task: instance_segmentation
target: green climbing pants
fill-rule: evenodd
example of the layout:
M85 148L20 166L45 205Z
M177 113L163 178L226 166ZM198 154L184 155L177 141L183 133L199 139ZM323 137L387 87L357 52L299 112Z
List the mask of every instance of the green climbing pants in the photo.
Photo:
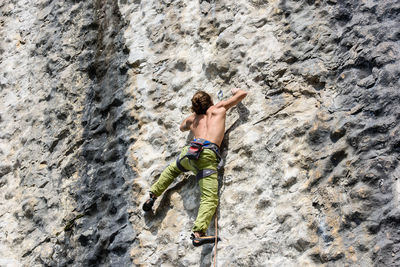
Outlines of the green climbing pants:
M215 173L203 178L198 181L201 193L200 204L197 217L193 227L193 232L200 232L205 233L208 228L215 211L218 204L218 174ZM186 157L180 161L181 165L186 169L191 171L195 174L197 174L198 170L207 169L217 170L218 162L216 154L211 149L204 149L201 153L199 160L190 160ZM178 168L175 161L163 171L159 179L151 187L150 191L158 197L164 192L173 181L181 172ZM181 158L185 155L188 149L187 145L182 150L180 157Z

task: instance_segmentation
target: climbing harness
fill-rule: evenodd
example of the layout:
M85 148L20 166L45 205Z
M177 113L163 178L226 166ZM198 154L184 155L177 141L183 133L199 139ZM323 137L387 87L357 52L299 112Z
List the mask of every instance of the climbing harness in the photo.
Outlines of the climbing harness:
M209 149L213 151L216 155L219 162L218 168L219 168L222 162L222 158L220 154L218 145L209 141L208 141L204 139L198 138L191 141L191 142L187 152L181 159L178 155L178 157L176 161L176 164L179 170L183 172L187 172L188 170L184 168L180 162L185 158L187 158L190 160L198 160L200 156L203 149ZM197 171L196 177L197 179L201 179L217 172L217 170L207 169L198 169L195 165L194 167Z
M200 157L200 155L203 150L204 143L200 141L200 142L195 139L195 140L190 143L190 147L189 147L187 152L185 156L186 157L193 160L198 160Z

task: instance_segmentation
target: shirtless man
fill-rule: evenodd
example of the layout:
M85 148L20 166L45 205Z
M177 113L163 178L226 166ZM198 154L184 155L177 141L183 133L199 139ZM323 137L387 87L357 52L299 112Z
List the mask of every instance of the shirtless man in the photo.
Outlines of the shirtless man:
M194 113L185 119L180 126L180 131L186 131L191 130L195 138L189 146L185 146L182 151L176 162L171 163L162 173L157 182L153 184L150 190L150 198L143 205L143 211L150 211L156 198L161 195L181 172L190 171L195 173L200 187L201 195L200 204L196 220L192 229L194 233L192 236L193 245L197 246L215 241L215 237L205 235L218 204L218 182L217 167L220 159L219 148L224 137L225 129L226 112L230 108L236 105L247 96L247 92L237 89L231 89L233 96L225 101L221 101L214 106L210 96L206 93L202 91L196 92L192 99L192 110ZM190 156L190 152L196 152L196 144L202 146L203 150L200 149L199 159L195 159Z

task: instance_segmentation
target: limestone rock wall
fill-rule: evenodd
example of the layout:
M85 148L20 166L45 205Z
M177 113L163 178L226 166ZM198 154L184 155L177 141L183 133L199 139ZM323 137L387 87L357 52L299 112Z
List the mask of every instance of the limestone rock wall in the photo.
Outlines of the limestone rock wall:
M209 91L216 102L219 89L227 99L233 86L246 90L250 93L242 103L228 112L226 134L222 146L225 165L220 172L220 204L217 215L219 234L223 241L218 244L218 266L397 266L400 260L399 209L400 179L399 98L400 72L400 4L396 0L366 1L317 0L161 1L120 0L68 1L33 1L11 0L0 4L0 105L0 266L212 266L214 252L212 244L193 249L189 239L190 230L197 214L199 191L193 175L181 175L156 203L153 213L143 214L141 207L150 186L192 136L178 131L179 123L190 114L190 98L197 89ZM215 228L214 221L208 230L212 234Z

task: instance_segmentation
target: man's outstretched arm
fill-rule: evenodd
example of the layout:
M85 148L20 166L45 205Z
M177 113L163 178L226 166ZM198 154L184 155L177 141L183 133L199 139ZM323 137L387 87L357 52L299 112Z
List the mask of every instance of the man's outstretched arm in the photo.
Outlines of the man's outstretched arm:
M227 100L219 102L217 105L220 106L222 106L227 110L232 107L236 105L242 101L247 95L248 94L246 91L239 89L232 89L231 91L233 95L232 97Z

